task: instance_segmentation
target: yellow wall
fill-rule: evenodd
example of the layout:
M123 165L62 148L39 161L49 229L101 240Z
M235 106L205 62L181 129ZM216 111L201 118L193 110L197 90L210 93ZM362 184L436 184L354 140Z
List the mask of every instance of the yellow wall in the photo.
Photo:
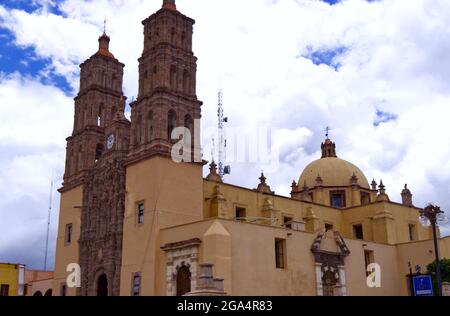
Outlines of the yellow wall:
M9 296L17 296L18 290L18 278L19 274L18 265L16 264L6 264L0 263L0 285L3 284L9 285Z
M225 279L224 284L226 292L230 295L268 296L273 295L316 295L315 262L311 249L316 234L260 225L227 220L212 219L162 230L160 241L161 245L200 237L201 241L199 263L206 262L215 264L214 269L214 276ZM345 260L346 279L348 295L382 296L387 295L399 295L403 293L401 279L397 262L397 250L396 246L371 243L350 239L344 239L351 253ZM371 289L366 286L366 278L364 254L364 249L374 251L375 262L382 266L382 287ZM286 239L287 261L287 269L281 270L275 268L275 257L274 242L276 238ZM221 240L221 247L211 247L208 232L218 222L228 233L230 237L229 244L225 238ZM160 266L158 273L161 277L158 283L158 295L165 295L166 283L166 275L165 266ZM165 261L164 254L160 259ZM231 250L223 252L223 248Z
M59 222L57 241L57 245L55 263L55 268L53 284L53 296L60 296L61 285L66 282L66 279L69 273L66 270L68 265L72 263L79 263L79 252L78 241L80 237L81 225L81 209L83 197L83 186L79 186L69 191L63 192L61 195ZM72 242L68 245L65 242L65 233L67 224L73 224ZM67 296L75 296L77 292L77 288L67 288Z
M160 266L165 266L165 262L156 260L161 254L159 239L159 229L186 223L198 221L203 218L203 193L202 166L198 164L192 164L184 163L178 164L165 157L157 156L127 167L126 186L126 207L125 211L123 245L121 279L121 295L130 295L132 274L140 271L142 279L142 293L149 295L155 294L157 290L155 276L155 270ZM144 225L137 225L136 216L136 204L142 201L145 205Z

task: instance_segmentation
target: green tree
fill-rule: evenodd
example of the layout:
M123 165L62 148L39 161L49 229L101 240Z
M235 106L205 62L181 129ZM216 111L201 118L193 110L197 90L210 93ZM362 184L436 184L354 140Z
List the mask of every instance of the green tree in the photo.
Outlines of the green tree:
M442 277L442 282L450 282L450 259L449 259L443 258L445 259L440 260L441 273ZM428 273L432 274L433 288L435 295L438 295L437 277L436 270L436 261L433 262L427 266Z

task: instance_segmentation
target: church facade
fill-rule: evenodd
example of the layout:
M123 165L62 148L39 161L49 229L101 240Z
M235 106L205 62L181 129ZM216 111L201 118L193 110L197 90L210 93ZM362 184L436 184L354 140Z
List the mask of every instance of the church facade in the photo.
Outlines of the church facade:
M322 157L306 167L298 180L293 183L290 197L275 195L262 173L256 189L247 189L223 182L214 162L209 163L209 175L203 178L203 169L207 163L201 160L200 131L194 122L201 119L202 102L196 96L196 80L197 60L192 50L193 28L195 21L179 12L173 0L164 0L162 8L144 21L144 49L139 61L139 93L136 101L131 103L131 121L124 116L126 100L122 90L123 65L109 50L110 38L104 33L99 39L99 50L80 66L80 90L76 98L73 134L67 139L67 153L64 180L62 187L53 291L54 295L112 296L145 295L194 295L199 293L238 295L409 295L408 264L425 266L434 260L431 229L421 227L418 220L420 209L414 206L411 192L407 187L401 192L402 203L391 202L383 183L369 182L363 172L350 162L338 158L336 144L328 138L321 145ZM172 132L178 127L188 128L191 137L189 154L193 162L175 162L172 158L172 150L178 139L171 139ZM67 284L68 266L75 263L81 268L81 287L71 287ZM380 269L380 284L369 287L367 267L375 263ZM450 257L450 238L439 239L442 257Z

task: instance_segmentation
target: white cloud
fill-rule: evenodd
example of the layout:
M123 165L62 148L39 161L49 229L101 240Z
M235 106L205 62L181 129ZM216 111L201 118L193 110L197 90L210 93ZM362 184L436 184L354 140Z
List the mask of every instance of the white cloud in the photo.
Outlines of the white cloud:
M319 148L325 126L333 127L331 136L337 143L339 156L355 163L364 170L368 178L383 179L393 200L398 201L404 184L408 182L419 207L431 200L450 211L450 147L446 121L450 114L450 57L447 53L450 49L450 2L445 0L381 1L348 0L333 6L318 1L202 0L193 1L177 0L179 10L197 20L194 36L194 51L199 58L198 97L205 102L203 110L203 124L205 129L216 126L217 90L220 76L224 85L226 114L230 119L230 126L244 126L247 130L264 124L297 132L283 139L283 147L287 149L279 171L267 175L269 184L279 193L288 194L293 179L297 179L303 167L310 161L319 157ZM136 94L138 78L137 61L142 49L142 21L160 7L161 1L127 0L99 1L65 0L58 4L65 17L56 16L43 9L32 14L0 7L0 24L15 32L17 45L34 47L40 57L51 58L55 73L66 76L76 88L78 64L95 52L104 17L108 18L108 29L112 39L110 48L116 57L126 64L124 87L129 98ZM44 106L48 114L36 114L41 120L48 116L61 117L61 111L72 112L72 106L58 91L48 90L48 102L23 99L21 108L15 108L7 102L8 111L0 109L2 115L8 115L8 121L21 116L16 127L10 124L6 130L0 126L0 141L15 140L27 144L29 131L35 130L34 122L23 118L25 107ZM72 123L65 119L60 122L51 120L39 131L41 146L48 142L63 151L64 140ZM337 60L341 66L338 72L325 65L318 66L302 56L310 50L331 50L342 47L348 48ZM227 181L250 187L256 187L261 166L236 163ZM396 115L398 119L373 127L377 110ZM21 82L3 80L1 90L13 90ZM50 126L55 130L52 134L45 130ZM53 106L57 101L62 108ZM61 158L60 169L64 162Z

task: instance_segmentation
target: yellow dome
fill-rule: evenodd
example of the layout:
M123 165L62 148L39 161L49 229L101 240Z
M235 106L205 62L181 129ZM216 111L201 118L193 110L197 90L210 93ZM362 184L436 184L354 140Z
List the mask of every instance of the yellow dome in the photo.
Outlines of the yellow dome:
M300 188L303 187L306 180L306 185L310 188L314 188L316 185L316 180L319 174L323 182L323 186L337 187L340 186L351 186L351 177L355 174L358 179L358 183L361 187L369 189L369 184L367 179L363 173L358 167L347 161L333 157L324 157L324 158L314 161L305 168L299 180L298 184Z

